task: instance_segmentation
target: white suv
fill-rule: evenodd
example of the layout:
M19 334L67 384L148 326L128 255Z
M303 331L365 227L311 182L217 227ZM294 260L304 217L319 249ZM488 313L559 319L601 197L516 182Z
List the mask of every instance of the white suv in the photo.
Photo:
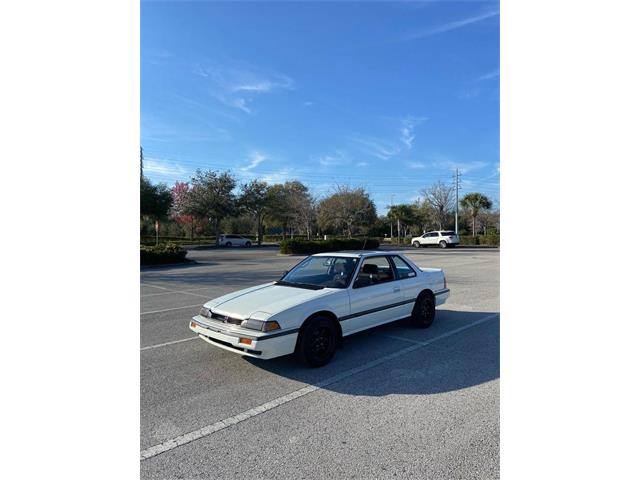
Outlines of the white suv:
M235 246L240 246L249 247L253 244L250 239L239 235L231 234L227 235L223 234L219 236L219 245L228 247Z
M459 243L459 236L453 231L434 231L425 233L421 236L412 238L411 242L414 247L418 248L422 246L435 245L439 245L441 248L454 247Z

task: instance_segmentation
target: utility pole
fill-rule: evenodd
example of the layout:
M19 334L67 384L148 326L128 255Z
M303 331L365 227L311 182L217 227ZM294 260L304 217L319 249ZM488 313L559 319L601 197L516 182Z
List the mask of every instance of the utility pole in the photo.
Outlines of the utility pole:
M391 220L390 225L390 241L392 244L393 240L393 223ZM393 201L394 201L395 194L391 194L391 205L388 205L387 208L389 208L393 206L394 205Z
M460 183L459 179L460 175L458 168L456 168L454 178L456 194L455 217L455 230L456 236L458 233L458 220L459 210L458 212L459 206L459 187Z

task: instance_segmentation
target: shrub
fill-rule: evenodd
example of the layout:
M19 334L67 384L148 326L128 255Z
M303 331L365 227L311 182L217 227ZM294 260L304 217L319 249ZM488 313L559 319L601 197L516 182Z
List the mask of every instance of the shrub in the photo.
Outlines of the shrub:
M470 235L459 235L460 243L461 246L468 245L479 245L479 237Z
M480 245L495 246L500 246L500 235L498 234L487 234L489 235L484 235L479 237L480 239Z
M185 262L186 256L186 250L180 246L173 243L167 243L154 246L140 246L140 265L154 265Z
M364 248L368 250L377 249L380 243L377 239L338 239L311 241L296 238L284 240L280 242L280 253L287 254L310 254L335 251L344 250L360 250Z
M500 246L500 234L490 234L488 235L482 235L473 237L472 235L459 235L460 241L461 246L477 245L496 246Z

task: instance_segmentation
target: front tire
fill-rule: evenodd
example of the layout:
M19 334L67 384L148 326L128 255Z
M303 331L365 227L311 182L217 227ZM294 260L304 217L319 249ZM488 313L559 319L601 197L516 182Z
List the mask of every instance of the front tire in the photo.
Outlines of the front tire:
M436 311L435 308L435 301L432 293L422 292L418 297L414 305L411 317L411 323L418 328L427 328L431 326L435 318Z
M251 243L252 242L248 241L245 243L245 247L251 247Z
M420 248L420 243L418 241L414 241L413 243L413 247L416 248Z
M295 353L297 358L304 363L311 367L320 367L326 365L332 359L338 344L338 334L335 326L331 320L325 317L320 316L309 321L302 330L299 335Z
M440 248L444 249L447 248L447 242L443 240L444 241L440 241L439 244Z
M232 243L230 242L226 242L225 246L227 247L231 247L232 245Z

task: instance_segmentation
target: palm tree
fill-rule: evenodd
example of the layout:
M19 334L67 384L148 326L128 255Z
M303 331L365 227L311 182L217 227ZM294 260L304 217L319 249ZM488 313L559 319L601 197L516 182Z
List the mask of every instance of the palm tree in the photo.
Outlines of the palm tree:
M490 199L481 193L473 192L475 193L468 193L461 199L460 204L462 207L470 212L472 219L472 233L474 237L476 234L476 219L479 213L484 210L488 210L492 208L492 203Z

